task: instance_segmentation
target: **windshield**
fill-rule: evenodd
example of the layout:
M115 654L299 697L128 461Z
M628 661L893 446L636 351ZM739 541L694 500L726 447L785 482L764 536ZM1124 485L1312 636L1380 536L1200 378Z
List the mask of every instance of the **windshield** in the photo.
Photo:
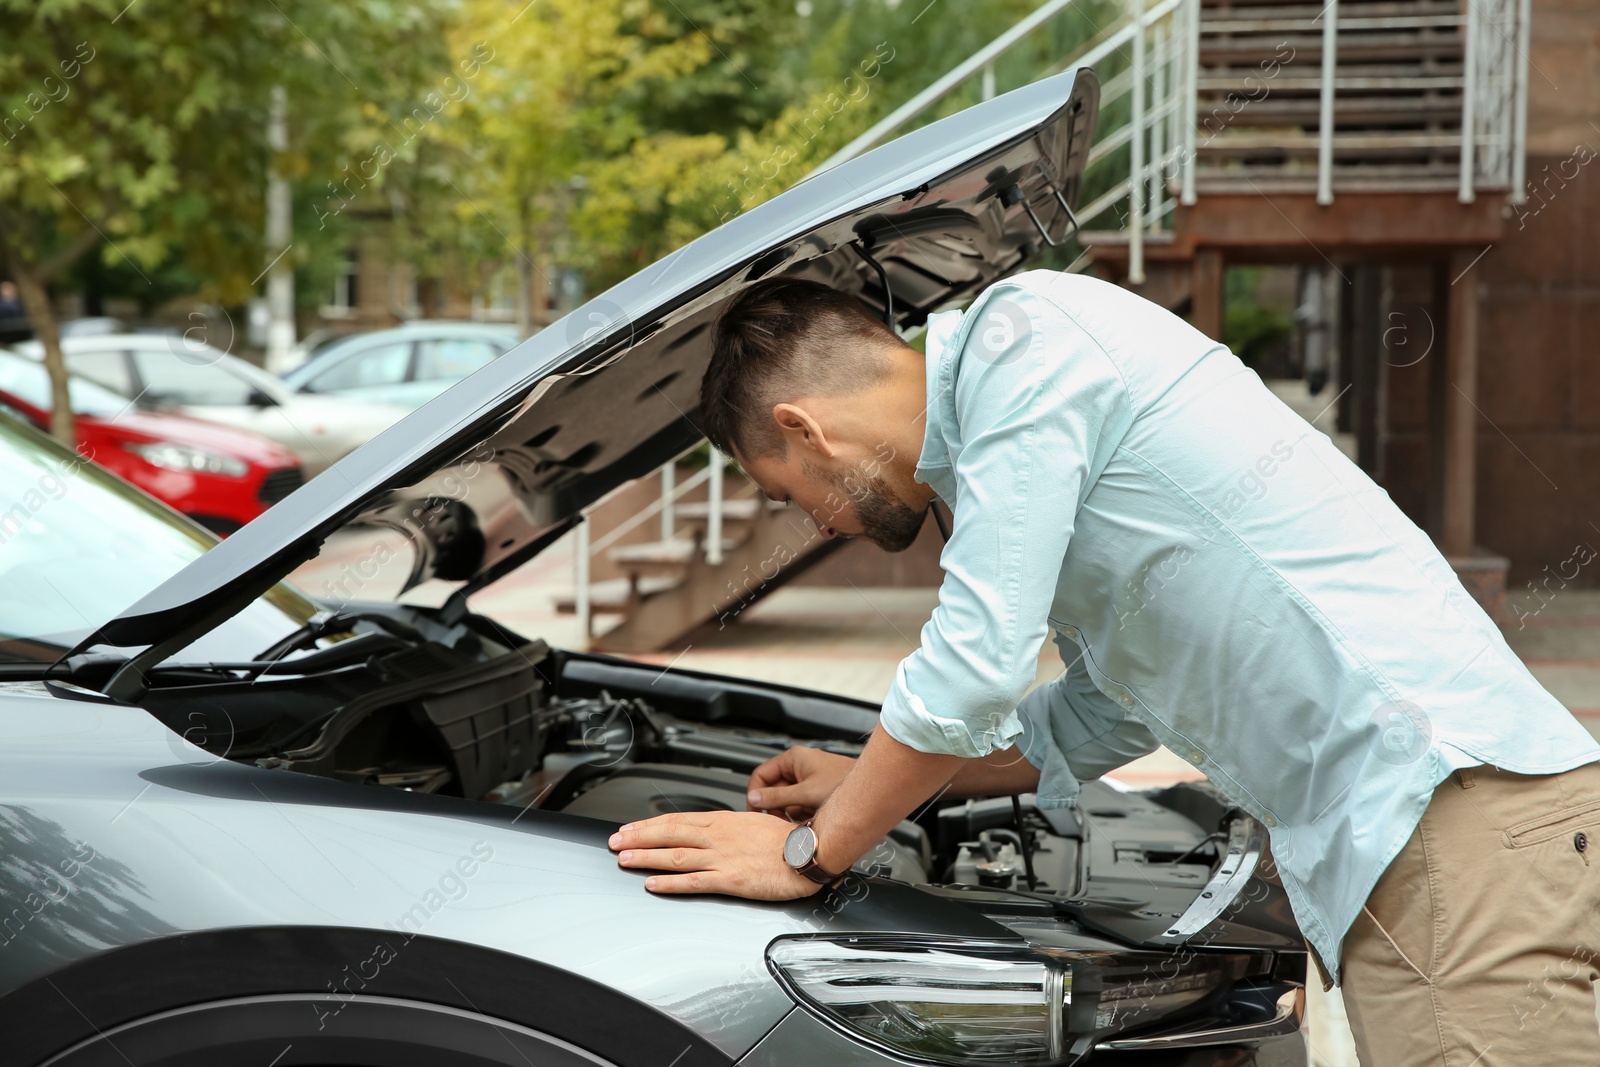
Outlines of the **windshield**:
M0 390L39 410L50 411L53 406L48 375L42 364L8 353L0 353ZM69 393L74 414L113 419L128 407L128 400L96 383L73 375L69 380Z
M50 662L213 546L217 539L136 489L8 415L0 414L0 662ZM197 640L184 653L185 660L247 660L305 623L318 606L290 586L279 584L240 613Z

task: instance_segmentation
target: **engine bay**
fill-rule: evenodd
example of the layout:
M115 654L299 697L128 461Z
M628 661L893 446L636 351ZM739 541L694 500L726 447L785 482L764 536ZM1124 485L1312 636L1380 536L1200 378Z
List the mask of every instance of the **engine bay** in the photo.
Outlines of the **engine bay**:
M398 605L371 604L319 622L246 664L171 664L152 672L146 707L189 741L217 755L261 767L625 823L671 812L744 809L748 779L757 765L799 743L854 757L877 723L875 706L848 698L562 650L511 635L487 619ZM1153 923L1184 912L1225 854L1230 807L1203 782L1142 794L1103 780L1085 783L1076 807L1040 810L1030 796L934 800L898 826L856 869L916 884L1015 892L1061 899L1142 900Z
M1031 796L955 799L936 803L918 817L904 821L855 869L920 884L948 884L1073 896L1085 890L1085 866L1102 845L1096 828L1140 816L1139 840L1108 838L1109 860L1143 865L1149 878L1169 881L1175 886L1195 886L1216 857L1205 832L1187 819L1104 782L1088 783L1079 807L1050 811L1038 810ZM539 771L495 789L487 799L552 809L614 822L629 822L673 812L743 810L750 774L759 764L794 743L790 738L762 731L689 723L654 709L642 698L619 699L604 690L598 696L574 698L563 704L569 718L560 723ZM835 753L856 756L862 746L849 742L811 742ZM1166 812L1157 826L1149 820ZM1165 832L1153 841L1152 830Z

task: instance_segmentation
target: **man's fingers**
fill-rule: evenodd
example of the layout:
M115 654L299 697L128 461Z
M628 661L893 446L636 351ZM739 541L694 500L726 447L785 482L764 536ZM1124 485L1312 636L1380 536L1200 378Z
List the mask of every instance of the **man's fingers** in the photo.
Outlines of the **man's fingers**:
M817 802L815 791L803 785L775 785L751 790L748 795L748 804L751 810L776 811L792 806L814 806Z
M613 850L632 848L668 848L677 847L706 848L709 843L707 835L702 827L681 821L666 822L659 819L652 819L621 829L611 836L608 843Z
M618 852L619 867L650 871L645 887L653 892L668 894L726 894L754 899L787 900L814 894L820 887L799 875L783 861L783 844L792 827L785 820L765 814L719 811L653 819L625 826L611 837L608 845Z
M624 824L620 829L627 830L646 825L684 825L702 827L709 825L711 817L717 814L712 812L688 811L690 812L672 812L636 822Z
M796 781L797 773L791 749L784 752L764 762L752 772L748 788L752 790L759 790L767 787Z
M681 872L705 870L712 858L710 850L694 848L665 848L661 849L627 849L618 854L618 863L624 867Z
M655 875L645 879L645 888L652 893L663 895L674 895L726 892L725 881L714 872L694 872L689 874Z

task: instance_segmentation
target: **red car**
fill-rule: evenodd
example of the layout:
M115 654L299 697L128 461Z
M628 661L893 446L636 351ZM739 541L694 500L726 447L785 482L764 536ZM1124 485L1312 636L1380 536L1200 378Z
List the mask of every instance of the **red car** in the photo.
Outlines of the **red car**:
M177 414L139 410L127 400L89 380L73 376L69 388L76 420L77 451L219 534L231 533L298 487L303 481L299 458L288 448L257 434ZM47 430L51 406L49 381L43 364L7 353L0 353L0 409Z

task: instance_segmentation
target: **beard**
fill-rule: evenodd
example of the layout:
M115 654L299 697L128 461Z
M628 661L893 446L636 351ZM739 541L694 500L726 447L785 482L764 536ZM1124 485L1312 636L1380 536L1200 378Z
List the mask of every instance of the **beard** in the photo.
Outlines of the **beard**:
M871 478L844 475L807 463L808 476L826 481L845 498L852 501L862 529L861 536L887 552L898 553L908 549L918 536L927 514L926 509L919 511L904 503L880 474Z

